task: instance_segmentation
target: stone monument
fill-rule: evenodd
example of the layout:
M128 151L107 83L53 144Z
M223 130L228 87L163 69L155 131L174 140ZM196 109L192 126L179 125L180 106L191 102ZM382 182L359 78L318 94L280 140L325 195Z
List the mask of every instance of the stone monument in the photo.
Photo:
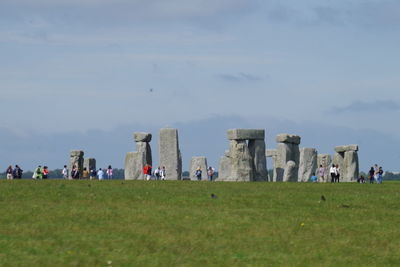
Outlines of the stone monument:
M124 175L126 180L144 180L143 168L147 164L152 165L152 154L150 144L152 137L151 133L135 132L133 135L135 141L137 150L136 152L129 152L126 154Z
M316 173L317 169L317 150L314 148L301 148L300 151L300 159L298 177L298 181L301 182L308 182L312 175L314 174L317 176L319 175Z
M358 145L348 145L346 146L337 146L335 149L335 153L333 163L339 165L340 173L340 182L350 182L357 181L359 174L359 170L358 149Z
M173 128L164 128L160 130L159 141L159 159L161 167L165 166L166 172L166 180L181 180L182 176L182 158L179 146L178 134L178 130Z
M202 172L202 181L207 181L208 178L207 173L207 161L206 157L200 156L195 156L193 157L192 157L190 165L190 172L189 176L191 180L196 181L197 181L197 178L195 174L199 166Z
M83 166L84 164L84 160L83 155L84 157L84 151L80 150L72 150L70 151L69 168L69 178L72 179L72 177L71 175L73 166L74 166L79 169L80 177L82 177Z

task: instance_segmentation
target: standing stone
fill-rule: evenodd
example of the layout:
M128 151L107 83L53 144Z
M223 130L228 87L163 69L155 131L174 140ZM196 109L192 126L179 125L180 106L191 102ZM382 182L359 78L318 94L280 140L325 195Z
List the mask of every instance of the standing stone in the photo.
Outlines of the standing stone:
M346 167L346 171L344 174L343 181L346 182L352 182L357 181L357 180L359 176L359 166L358 155L357 151L346 151L345 154L344 160L344 164Z
M297 179L298 171L298 167L297 167L295 162L291 160L287 162L286 165L284 172L283 182L297 182L298 178Z
M72 171L73 166L75 166L78 168L81 178L82 174L84 161L83 155L84 157L84 151L80 150L72 150L70 151L69 170L69 178L72 179L71 173Z
M265 155L266 147L265 142L264 140L252 139L253 140L249 140L248 146L249 148L250 154L253 159L254 169L254 181L268 181L268 175L266 159Z
M93 158L86 158L85 157L84 162L83 168L85 168L90 172L91 169L96 170L96 160Z
M231 169L230 176L227 181L253 181L254 179L253 159L250 153L249 149L245 140L231 140L230 143L229 157L231 162Z
M330 172L330 168L332 164L332 159L331 155L327 154L318 154L317 165L317 173L320 166L321 164L324 169L324 181L322 182L327 182L331 181ZM318 179L320 178L318 174Z
M202 157L196 156L198 157L192 157L190 167L190 179L196 181L197 181L197 178L195 174L199 166L202 172L202 181L207 181L208 178L207 173L207 161L206 157Z
M160 130L159 141L159 153L160 167L165 166L166 170L166 180L181 180L182 174L182 160L181 153L179 148L178 133L177 129L169 128L164 128Z
M295 168L294 172L298 175L298 171L300 158L300 154L299 145L301 140L300 136L294 135L284 134L280 134L275 138L278 143L277 148L277 158L276 165L274 171L274 178L277 182L279 181L283 181L285 169L288 161L295 161Z
M151 133L139 132L135 132L133 135L134 141L136 142L136 146L137 152L129 152L126 154L124 175L126 180L143 180L144 178L143 169L146 164L152 165L152 155L151 148L149 142L151 142L152 137Z
M224 156L220 157L219 165L218 170L218 178L216 178L220 181L224 181L229 179L231 171L231 163L229 155L229 150L226 150Z
M146 163L146 158L145 153L141 152L129 152L126 154L125 163L125 168L124 172L125 180L144 180L143 167Z
M313 174L318 175L316 174L317 166L317 150L313 148L301 148L300 151L300 163L298 175L298 181L301 182L308 182L310 178Z

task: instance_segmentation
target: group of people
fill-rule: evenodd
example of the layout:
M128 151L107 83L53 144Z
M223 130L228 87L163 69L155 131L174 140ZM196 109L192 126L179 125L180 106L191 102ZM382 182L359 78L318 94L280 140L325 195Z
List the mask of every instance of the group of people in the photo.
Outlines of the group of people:
M149 181L150 180L152 179L152 175L154 175L156 181L157 180L165 180L166 178L166 173L165 166L161 167L159 166L152 174L152 167L150 164L146 164L143 169L143 172L145 176L145 179Z
M11 165L6 169L6 176L7 180L17 179L21 179L22 178L23 170L17 165L16 164L14 169Z
M382 167L380 167L376 164L373 165L375 166L372 166L368 173L369 182L372 183L374 183L374 180L377 184L381 184L383 180L383 174L384 172Z
M209 181L213 181L214 171L214 169L210 166L207 170L207 176ZM195 175L198 181L201 181L202 179L202 171L200 165L195 172Z
M100 167L99 170L94 169L94 168L89 170L88 171L86 167L84 167L81 173L79 169L80 168L75 165L72 166L71 174L69 177L69 171L66 164L64 167L62 171L63 178L66 179L71 179L69 178L76 179L88 179L93 180L97 178L100 180L104 180L105 178L105 174L107 179L113 179L113 169L111 165L109 165L105 173Z

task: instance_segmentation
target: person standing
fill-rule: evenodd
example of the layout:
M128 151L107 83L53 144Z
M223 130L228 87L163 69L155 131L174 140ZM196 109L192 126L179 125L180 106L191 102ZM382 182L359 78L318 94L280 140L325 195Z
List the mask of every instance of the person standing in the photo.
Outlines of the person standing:
M74 164L72 168L71 175L72 179L79 179L80 177L80 172L79 168L77 168Z
M160 176L161 180L166 180L166 172L165 167L164 165L160 171Z
M21 179L22 177L23 170L18 166L20 165L15 165L14 171L13 174L14 179Z
M196 177L198 181L201 181L202 179L202 171L200 166L199 166L196 171L195 174Z
M333 163L331 167L330 167L331 183L334 183L335 181L337 171L336 173L336 167Z
M97 171L95 169L91 169L90 172L90 180L92 180L96 179L96 177Z
M314 172L310 178L310 181L314 183L318 182L318 179L316 175L315 174Z
M384 172L382 168L383 167L379 167L378 172L378 180L379 182L377 183L382 184L383 180L383 174Z
M13 175L13 169L11 165L10 164L6 171L6 176L7 180L12 180L14 178Z
M42 179L43 177L43 171L41 165L39 165L35 170L34 175L34 179Z
M97 173L98 178L99 180L103 180L104 178L104 173L102 169L100 167L99 170Z
M160 170L161 172L160 167L159 167L154 171L154 175L156 178L156 180L160 180Z
M49 171L47 166L44 166L43 169L43 179L47 179L49 174Z
M318 182L324 182L325 173L325 169L321 164L318 170Z
M86 167L84 169L83 167L82 178L83 179L89 179L89 172Z
M340 177L340 168L338 163L336 166L336 169L335 182L339 183Z
M373 167L371 167L368 173L369 182L372 184L373 182L374 184L374 177L375 171Z
M211 181L213 181L214 169L210 166L207 171L208 180Z
M64 167L62 171L63 179L68 179L68 170L67 165L64 165Z
M112 165L109 165L106 171L107 177L107 179L112 179L113 177L113 170L111 166Z
M147 164L146 164L143 169L144 176L145 180L149 181L151 178L152 169L151 165Z
M378 184L379 182L379 168L377 164L374 164L374 179Z

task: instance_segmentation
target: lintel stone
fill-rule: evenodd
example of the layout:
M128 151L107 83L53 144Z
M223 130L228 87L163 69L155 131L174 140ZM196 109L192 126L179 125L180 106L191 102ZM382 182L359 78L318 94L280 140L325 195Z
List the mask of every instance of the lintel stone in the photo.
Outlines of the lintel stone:
M285 134L278 134L276 138L276 142L279 143L290 143L299 145L301 141L301 137L297 135Z
M335 147L335 152L340 153L352 151L357 151L359 150L358 145L352 144L354 145L339 146Z
M152 136L152 134L150 133L140 132L136 132L133 134L135 142L151 142Z
M228 139L231 140L264 140L265 138L265 130L263 129L229 129L227 133L228 135Z

